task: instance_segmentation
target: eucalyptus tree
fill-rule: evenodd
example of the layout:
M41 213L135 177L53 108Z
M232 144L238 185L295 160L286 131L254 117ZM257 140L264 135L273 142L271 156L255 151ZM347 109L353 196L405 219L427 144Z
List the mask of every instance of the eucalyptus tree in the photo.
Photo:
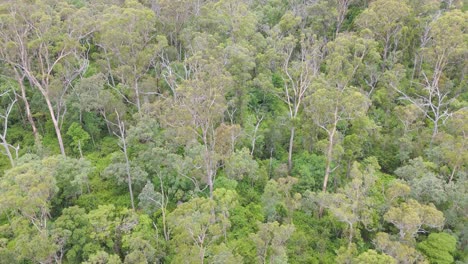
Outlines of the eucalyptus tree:
M346 122L365 115L370 103L368 98L357 88L352 86L357 70L362 67L364 62L368 59L376 56L376 42L370 39L361 38L351 34L344 34L337 37L335 41L328 43L329 53L325 59L325 63L326 73L318 78L314 85L317 87L313 93L306 98L305 114L309 118L320 128L327 133L327 142L323 150L326 156L326 167L322 190L326 193L328 181L330 174L333 170L332 165L333 160L336 158L335 147L339 141L337 128L340 122Z
M143 209L146 213L150 215L158 210L161 210L162 218L163 230L163 234L166 241L169 241L170 237L170 234L167 227L167 220L166 220L168 200L167 194L164 191L162 180L160 178L160 183L161 187L159 192L155 191L154 186L151 182L148 181L145 186L142 190L138 197L139 201L139 207Z
M100 18L96 44L100 48L102 56L101 63L108 74L110 80L109 84L115 91L119 93L126 102L135 105L139 113L141 112L142 98L156 91L144 91L142 87L142 83L149 75L148 73L159 57L161 51L167 44L165 37L156 35L154 28L157 20L155 14L137 1L131 0L126 0L122 6L111 5L103 11L104 13Z
M61 130L61 126L66 109L65 98L75 79L79 78L81 73L85 71L88 65L87 52L87 47L82 44L92 31L90 27L84 26L83 17L86 22L86 9L77 9L73 6L61 1L51 0L43 0L32 3L24 1L8 1L2 4L0 8L2 9L0 37L0 59L14 69L20 86L24 85L23 80L27 79L31 86L39 91L46 103L55 131L58 141L61 154L66 155ZM22 94L23 100L26 96Z
M39 233L46 233L50 216L50 202L58 190L54 177L54 172L58 166L59 160L56 156L39 161L38 157L31 155L26 155L18 162L17 166L7 171L0 183L0 188L3 194L0 200L0 208L5 212L20 215L29 221L32 226L34 226Z
M450 184L455 179L457 174L461 175L467 171L466 168L468 164L468 108L463 108L453 113L450 120L447 123L447 128L445 132L438 135L437 140L439 144L438 148L439 148L442 155L441 157L445 164L447 164L451 171L448 182Z
M436 209L433 204L427 205L421 204L415 200L410 199L406 202L403 202L397 206L392 206L384 216L385 221L394 224L399 230L399 236L400 240L410 240L419 233L428 232L422 229L426 227L440 229L444 226L445 219L442 212Z
M365 167L357 163L354 164L350 174L352 181L342 188L338 189L336 193L330 194L321 192L318 197L319 203L329 210L338 220L347 224L348 226L348 240L350 246L357 233L356 227L360 223L367 227L372 226L375 203L370 195L377 179L376 172L379 168L376 159L370 162L375 164L370 164Z
M17 258L16 262L29 261L40 263L60 262L64 256L64 252L70 233L65 230L59 231L51 228L51 221L54 204L62 198L76 197L81 194L87 180L87 175L90 171L89 163L80 160L68 159L61 156L54 156L41 159L37 156L27 154L18 159L16 166L6 171L5 175L0 181L0 189L2 193L0 200L0 211L9 218L11 233L5 241L16 245L13 250Z
M13 89L14 94L16 99L20 99L25 109L26 118L30 124L35 141L38 142L39 140L39 136L37 126L32 114L31 110L30 101L27 96L27 82L26 76L22 73L16 68L9 67L6 64L5 67L2 67L2 72L9 76L14 76L14 78L10 77L11 78L5 78L5 82L8 84L11 79L16 81L17 85L11 85L18 88ZM2 52L0 49L0 54Z
M275 221L276 222L262 223L258 223L258 232L250 234L249 237L255 244L257 251L257 263L288 263L288 257L286 253L286 244L295 230L294 224L285 224L281 225Z
M294 140L296 129L299 123L299 116L302 110L304 102L304 98L311 93L312 84L320 72L320 67L323 57L323 49L325 42L309 32L311 30L304 30L304 33L298 34L301 18L288 11L282 18L276 27L272 29L271 33L274 47L279 56L277 59L281 66L283 76L283 91L278 94L279 98L285 102L288 110L288 117L290 120L290 132L288 152L288 168L290 172L293 166L292 159Z
M262 197L262 203L264 211L267 221L271 222L276 221L280 221L284 223L292 223L293 215L294 211L300 207L301 194L292 192L293 187L298 181L298 179L290 176L286 177L283 177L276 180L270 180L266 185Z
M229 212L235 205L237 201L237 194L233 191L221 188L214 191L213 199L196 197L180 205L172 212L168 216L168 223L174 234L171 239L171 242L177 245L178 251L173 260L177 262L206 263L208 257L217 258L213 252L218 245L224 245L219 240L223 238L226 243L226 233L230 227ZM220 252L220 255L225 254L233 255L227 247L224 252Z
M437 19L431 22L425 39L421 44L422 66L419 76L419 80L414 83L413 91L408 91L404 89L397 83L390 83L390 86L403 96L402 98L417 107L432 124L432 141L439 132L439 127L445 123L453 113L454 109L453 104L458 96L463 91L466 62L467 48L466 40L467 34L467 23L468 15L460 10L454 10L444 14ZM451 68L454 63L460 64L455 68Z
M380 254L376 251L371 249L364 252L362 253L356 257L353 261L353 263L360 264L372 263L379 264L396 264L397 260L390 256L386 254Z
M88 185L88 175L92 172L92 168L89 162L85 160L78 160L61 156L54 156L41 159L37 156L31 154L27 154L18 159L16 166L6 171L5 177L0 180L0 188L3 194L0 200L0 208L5 213L13 215L18 215L28 220L33 227L40 233L45 234L51 230L48 229L52 206L59 196L63 199L75 198L89 190Z
M226 148L219 147L224 143L235 139L223 139L222 135L231 135L231 133L220 133L220 129L235 129L235 126L228 126L222 124L227 106L226 95L232 87L232 78L223 68L219 61L213 59L211 56L206 58L204 54L198 53L187 60L191 73L190 79L183 81L179 87L178 96L175 100L171 99L165 100L166 105L162 115L160 115L161 121L168 129L174 132L174 139L180 143L186 144L191 149L187 149L188 152L198 151L197 157L193 161L193 165L199 168L203 178L201 179L209 188L210 198L213 194L215 178L220 165L218 161L224 158L228 152L232 151L232 147Z
M121 119L120 114L116 111L117 123L112 124L117 128L117 132L113 132L118 139L118 144L120 149L120 153L115 153L113 158L113 162L104 170L104 175L111 177L115 177L120 184L126 184L129 192L130 200L132 209L135 210L134 194L134 190L136 186L141 187L146 181L148 174L147 172L143 170L136 164L132 163L130 155L130 147L128 143L127 134L128 136L127 128L127 124Z
M405 20L410 14L411 10L406 0L377 0L370 3L368 8L362 12L356 20L356 24L362 29L368 29L375 39L383 44L382 58L383 60L383 69L389 66L387 62L390 58L391 54L396 52L399 43L402 36L402 31L405 26Z
M13 107L17 101L17 99L11 99L9 96L9 91L8 91L1 93L0 98L4 98L8 97L7 102L8 100L8 104L5 110L1 113L0 114L1 126L2 130L0 133L0 143L3 147L5 151L5 154L8 158L12 167L16 166L15 165L15 161L18 157L19 145L16 146L16 147L9 143L7 139L10 114L13 108ZM12 149L15 150L15 156L13 156L12 151Z
M427 262L423 255L414 248L410 243L406 243L395 240L387 233L379 232L373 241L375 245L377 250L383 252L383 253L392 257L399 263L405 264L422 263L427 263Z
M350 5L351 4L353 3L353 0L338 0L336 1L337 7L336 31L335 34L338 34L340 31L343 23L346 17L347 12Z

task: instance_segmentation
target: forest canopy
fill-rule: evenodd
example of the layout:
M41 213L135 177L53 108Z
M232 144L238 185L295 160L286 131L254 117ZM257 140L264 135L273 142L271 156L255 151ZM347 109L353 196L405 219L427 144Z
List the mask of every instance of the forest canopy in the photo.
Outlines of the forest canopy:
M0 0L0 263L377 263L468 263L468 17L466 0L21 0Z

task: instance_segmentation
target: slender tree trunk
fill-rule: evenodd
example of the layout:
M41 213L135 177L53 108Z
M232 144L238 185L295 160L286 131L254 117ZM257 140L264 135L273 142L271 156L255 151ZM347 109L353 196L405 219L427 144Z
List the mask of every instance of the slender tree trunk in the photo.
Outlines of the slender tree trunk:
M334 138L336 131L336 122L335 122L331 132L329 135L329 142L327 150L326 170L325 173L322 191L325 192L326 192L327 188L327 184L329 179L329 176L331 172L331 165L333 150Z
M67 156L66 155L63 142L63 138L62 138L60 126L49 97L46 93L43 93L45 99L47 104L48 109L50 113L51 117L55 130L59 145L61 153L63 156Z
M10 147L11 146L7 141L6 137L7 137L8 126L8 122L9 116L13 107L17 100L16 97L8 106L6 112L0 116L3 118L3 130L1 134L0 135L1 143L0 143L5 149L6 154L8 157L13 168L15 165L15 161L11 152ZM16 157L18 156L17 153L18 153L19 145L16 151Z
M101 114L106 122L105 121L106 125L109 135L112 135L112 130L109 124L110 124L110 122L107 118L107 116L105 110L100 111Z
M430 141L431 145L433 141L434 140L438 133L438 119L436 116L437 120L436 118L433 123L434 125L433 132L431 138L431 143Z
M457 169L457 165L456 167L455 165L450 176L448 183L449 185L451 183L453 179Z
M288 171L291 172L293 164L292 163L292 156L294 140L295 132L295 128L296 127L292 126L290 132L289 150L288 153Z
M349 0L340 0L339 2L338 0L338 5L337 12L338 10L337 24L335 33L335 37L337 36L341 29L343 23L345 19L346 14L348 10L349 5L351 1Z
M351 224L349 224L349 242L348 246L351 246L353 238L353 225Z
M204 152L205 150L204 156L205 168L206 170L207 182L209 189L209 196L211 200L213 200L214 182L214 167L212 154L208 146L208 139L207 132L205 129L203 132L203 138L202 138L204 146ZM212 213L214 216L214 212L212 209Z
M123 121L121 121L120 117L117 111L118 110L115 110L117 117L117 123L119 130L119 134L115 133L115 134L120 140L122 144L121 147L125 160L125 167L127 178L128 188L129 190L132 209L135 210L134 199L132 185L132 179L130 169L130 162L128 156L127 147L125 139L125 125Z
M346 176L349 180L350 177L350 174L352 162L352 159L350 158L347 163L347 167Z
M35 122L32 116L29 103L26 94L26 88L25 88L23 79L19 74L16 68L14 69L16 78L21 90L21 96L19 96L23 102L25 106L26 114L29 124L30 123L35 141L36 142L38 142L39 138L38 137L38 132L36 127Z
M260 125L264 117L262 116L257 122L254 129L254 133L251 144L251 153L249 154L253 155L254 153L257 136L257 133Z
M137 78L134 83L135 98L137 107L138 113L141 114L141 109L140 94L138 82Z
M2 142L1 144L5 149L5 151L8 157L12 167L16 166L15 165L15 162L10 150L8 143L2 138Z
M207 178L209 189L209 196L211 200L213 200L214 184L213 173L212 169L210 165L207 166L210 166L206 169L208 169L208 180Z
M388 52L389 54L390 44L390 36L387 35L385 40L383 53L382 58L382 71L385 71L386 67L387 69Z
M78 147L80 155L80 158L83 158L83 155L81 146L81 142L79 139L78 143Z
M202 246L201 245L199 255L201 263L202 264L204 263L205 252L205 248Z
M325 172L323 185L322 192L326 193L327 189L327 186L329 178L329 176L331 172L331 166L333 150L334 138L336 131L337 124L338 120L335 118L335 123L334 121L333 127L330 133L329 134L329 142L327 150L326 170ZM319 211L319 217L321 217L323 213L323 206L320 206ZM335 116L336 118L337 112L337 107L335 110Z
M128 185L131 201L131 205L133 210L135 210L134 200L132 186L132 180L130 172L130 163L128 157L128 155L126 149L126 145L124 148L124 153L126 164L126 169Z
M266 258L267 260L267 252L268 252L266 248L262 256L262 263L265 264L267 263Z
M170 239L169 232L167 228L166 213L167 213L166 209L167 207L167 203L166 199L167 199L164 189L163 181L162 176L160 173L157 173L159 180L160 184L161 202L160 200L161 206L162 219L163 229L163 233L165 241L169 241Z

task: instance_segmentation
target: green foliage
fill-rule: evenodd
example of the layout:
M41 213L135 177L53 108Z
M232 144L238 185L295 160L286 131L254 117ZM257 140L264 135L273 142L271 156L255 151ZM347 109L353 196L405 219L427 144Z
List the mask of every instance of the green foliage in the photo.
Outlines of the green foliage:
M394 264L398 262L392 257L385 254L380 254L378 253L374 250L369 250L365 252L356 257L353 263L362 264L368 263L385 264Z
M103 251L99 251L89 257L88 261L82 263L91 264L102 264L106 263L111 264L118 264L122 263L119 257L120 256L118 256L114 254L109 255L107 252Z
M295 230L294 225L290 224L284 225L280 225L277 221L270 223L259 223L259 228L258 232L254 234L250 234L250 239L255 243L257 250L257 263L285 263L289 260L286 253L285 244Z
M410 263L419 262L424 263L424 257L414 248L410 244L404 243L398 241L394 241L387 233L377 233L374 243L376 244L376 249L379 250L392 257L398 262L404 262L406 261Z
M288 259L290 263L335 263L335 252L332 252L328 249L335 249L339 247L343 244L335 235L337 231L336 220L330 217L325 216L320 219L307 214L301 211L297 211L294 215L294 225L296 229L288 242Z
M435 263L439 264L446 263L453 263L454 261L453 254L456 249L456 238L446 233L431 233L426 240L418 244L417 248L429 259L431 263Z
M376 180L375 169L378 168L378 164L368 164L365 168L360 168L360 164L354 163L350 173L351 181L343 188L338 189L335 194L319 193L317 198L320 205L328 209L338 220L348 225L349 243L352 243L354 238L359 238L359 233L355 234L356 233L355 229L358 224L363 224L366 228L370 228L375 225L375 214L376 216L375 205L370 192L374 185Z
M67 135L71 137L72 138L72 142L71 144L75 151L81 154L82 152L82 148L86 146L86 145L90 139L90 138L89 134L85 131L81 127L78 123L72 123L70 127L68 128Z
M82 159L77 160L72 158L61 158L54 174L57 186L59 188L59 192L57 196L57 202L61 202L66 204L73 200L78 198L82 194L90 192L90 188L89 177L92 173L94 169L89 161Z
M417 200L425 203L432 202L436 204L441 204L445 202L447 198L447 195L445 189L446 185L444 181L434 170L436 166L435 164L428 162L424 162L421 157L409 161L408 165L398 168L395 172L396 175L408 181L411 188L411 194Z
M129 176L127 172L127 164L126 164L123 156L119 153L114 153L112 160L114 161L103 171L104 176L109 178L114 177L120 185L125 186L128 184L128 178ZM131 179L133 184L139 189L143 187L143 185L147 178L148 174L147 172L143 170L138 166L130 166L129 170Z
M302 193L307 190L318 190L323 183L323 175L325 172L325 157L321 156L311 153L306 152L302 152L301 154L295 156L294 161L294 167L291 173L298 178L298 182L294 189L300 193Z
M146 215L140 215L138 218L138 223L133 229L131 233L126 233L122 239L122 245L124 252L126 252L124 263L152 263L156 262L161 257L160 248L161 250L160 242L152 234L153 228L151 219Z
M154 190L154 186L151 182L147 182L138 197L139 201L139 207L143 209L146 213L150 215L159 209L163 206L164 206L161 193L159 193Z
M426 226L432 228L442 228L445 220L442 212L438 211L433 204L427 205L423 205L412 199L407 202L403 202L397 207L391 207L384 216L385 220L395 225L400 230L399 234L401 239L406 239L408 240L417 235L423 226Z
M59 157L51 157L40 161L37 156L31 155L24 155L18 162L17 166L7 171L0 181L0 189L3 195L0 199L0 209L18 213L31 221L32 224L36 225L41 229L45 229L48 216L50 209L49 204L51 200L58 191L56 180L53 176L59 162Z
M247 148L243 148L243 149L234 153L226 160L225 167L225 172L228 178L234 179L241 180L245 177L249 179L249 181L254 182L257 180L258 176L256 175L259 168L258 164L251 156Z
M87 251L93 243L93 241L89 235L92 229L91 224L85 210L77 206L69 207L63 210L61 215L54 223L54 228L53 232L64 238L66 241L64 247L66 251L65 256L66 260L70 263L80 263L86 259L91 252Z
M0 170L0 263L394 263L466 263L468 242L466 224L468 144L468 94L466 85L467 53L467 12L462 0L331 0L313 1L291 0L220 0L216 1L164 0L8 0L0 2L0 145Z
M293 187L297 182L297 178L289 176L284 178L279 178L276 180L270 180L265 187L262 197L262 204L264 209L264 213L267 221L271 222L276 221L283 222L283 221L287 222L291 221L292 214L295 209L299 208L300 204L301 195L292 191Z

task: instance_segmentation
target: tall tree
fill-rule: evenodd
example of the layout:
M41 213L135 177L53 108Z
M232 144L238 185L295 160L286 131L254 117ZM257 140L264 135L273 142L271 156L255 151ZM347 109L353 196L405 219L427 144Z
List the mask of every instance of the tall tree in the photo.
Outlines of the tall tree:
M295 228L293 224L286 224L280 225L277 221L270 223L259 223L259 229L257 233L250 234L250 239L254 241L257 249L257 259L258 263L288 263L288 258L286 252L285 244L289 239Z
M0 133L0 143L3 147L12 167L16 166L15 165L15 161L18 157L19 145L15 147L7 141L7 137L9 122L10 113L11 113L13 107L17 101L17 98L13 99L9 98L8 100L8 104L4 112L0 114L1 126L2 130ZM9 96L9 91L8 91L1 93L0 98L10 97ZM15 156L13 156L11 148L15 150Z
M119 114L116 110L117 123L113 125L117 127L118 131L114 133L118 139L118 144L120 148L122 156L118 155L115 156L115 162L111 164L105 169L104 174L111 176L116 177L119 182L128 184L127 185L130 197L131 206L133 210L135 210L134 195L134 189L136 184L143 185L146 181L147 176L147 172L142 170L139 166L133 166L130 159L129 147L127 137L127 131L125 122L121 119Z
M202 198L194 198L189 201L178 206L168 217L168 221L169 225L174 232L172 239L179 249L174 261L188 261L192 263L205 263L209 253L227 230L230 224L228 211L235 205L236 199L235 192L220 188L215 191L214 195L214 199Z
M288 107L288 114L291 121L288 155L288 170L292 171L292 157L295 133L298 122L299 114L302 109L304 98L310 93L310 89L313 81L319 75L322 56L322 51L323 43L314 36L301 35L300 40L296 39L292 34L282 39L282 52L284 56L283 67L283 71L286 76L284 84L284 94L282 97ZM296 44L300 47L298 52L296 52Z
M462 87L463 85L466 68L466 60L460 59L467 55L467 46L466 41L467 33L467 24L468 14L459 10L455 10L446 13L431 23L428 30L427 36L424 36L421 49L423 65L420 74L420 82L416 82L414 91L407 91L401 88L398 83L390 83L390 86L401 94L404 100L408 101L417 107L432 124L432 141L438 133L439 129L452 114L454 110L452 104L459 95L460 90L457 86ZM460 64L454 69L450 69L450 64L456 62Z
M413 247L408 243L399 242L392 239L390 235L386 233L380 232L376 234L376 237L373 243L376 245L376 249L396 259L397 263L407 264L420 263L427 263L423 255L420 253Z
M324 193L320 193L318 198L320 204L323 204L325 208L328 208L333 215L340 221L346 223L348 226L348 233L349 246L352 242L356 231L356 226L360 223L364 224L364 226L370 226L372 223L372 217L374 206L370 193L374 185L377 178L374 170L379 169L378 164L371 164L363 169L359 168L360 164L355 163L351 171L350 175L352 179L345 187L338 189L337 193L332 194Z
M162 122L167 126L174 129L177 136L184 141L179 143L190 144L187 146L193 146L200 142L202 148L199 154L202 160L201 164L201 168L205 176L203 180L208 186L211 199L213 194L215 178L219 167L219 161L223 153L219 153L219 145L226 141L220 138L217 129L224 118L224 114L227 108L226 93L231 90L232 80L229 74L224 71L221 64L211 58L205 59L198 54L189 59L188 64L192 74L190 79L183 82L180 86L177 100L165 100L170 105L165 109Z
M443 161L448 165L451 170L448 182L450 184L454 180L456 175L465 173L468 162L468 107L454 112L447 124L447 128L446 133L439 133L437 140L442 156Z
M141 112L142 102L142 98L155 93L155 91L144 91L142 88L142 82L150 76L148 73L158 58L163 47L167 46L167 41L165 37L156 35L154 29L156 22L156 16L151 10L134 0L126 0L122 7L113 5L105 9L104 13L101 18L97 43L101 50L102 58L101 62L109 75L110 81L109 83L123 98L127 102L135 105L139 113Z
M28 80L32 87L36 88L42 95L46 103L55 131L59 144L60 152L65 156L65 149L61 132L61 124L66 108L64 100L67 93L73 82L86 68L88 64L86 48L81 45L80 41L87 37L90 32L84 32L85 28L75 28L82 25L78 22L83 13L76 9L75 13L62 11L75 9L63 2L52 0L45 0L32 3L12 1L4 3L1 7L4 11L2 16L1 45L1 59L11 66L18 74L18 80L22 86L23 76Z
M338 126L338 122L347 122L365 114L368 108L369 104L367 97L356 88L352 86L352 83L358 68L363 66L363 62L370 57L375 57L375 41L362 38L350 34L348 35L339 35L335 41L328 43L329 53L325 61L327 71L325 75L320 78L320 82L315 83L318 87L314 93L307 97L306 115L319 127L325 131L327 135L327 146L324 151L327 158L322 191L326 193L329 176L333 169L332 164L334 156L334 148L337 142Z
M336 31L335 33L336 35L340 32L341 28L342 25L346 17L346 16L349 6L353 1L354 0L338 0L336 1L337 7Z
M389 66L387 61L392 58L388 57L397 50L400 38L401 38L401 32L404 26L405 18L409 15L411 10L407 4L407 0L377 0L370 3L368 8L362 12L356 20L356 24L363 29L369 29L375 39L383 44L382 58L383 60L383 69ZM395 62L391 61L390 65Z
M3 177L0 183L0 188L3 194L0 200L0 207L7 212L19 215L23 217L29 221L31 225L35 227L39 233L47 234L48 221L50 218L50 201L58 191L53 174L60 160L56 157L52 157L41 160L37 157L32 155L26 155L18 162L17 166L7 171L5 177Z
M402 203L399 206L390 208L384 216L385 220L395 225L399 230L400 240L410 240L421 232L425 232L424 227L437 228L439 229L443 227L445 219L442 212L438 211L433 204L429 205L423 205L412 199Z

